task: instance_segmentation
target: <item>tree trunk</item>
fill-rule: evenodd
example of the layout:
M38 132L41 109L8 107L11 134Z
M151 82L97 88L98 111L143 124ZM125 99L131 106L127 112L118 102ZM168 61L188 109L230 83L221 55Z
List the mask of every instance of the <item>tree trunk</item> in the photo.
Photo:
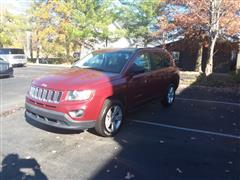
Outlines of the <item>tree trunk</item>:
M236 73L240 73L240 44L238 44L238 52L236 64Z
M40 49L41 48L37 47L37 53L36 51L37 55L36 60L36 64L39 64L39 53Z
M39 64L39 56L40 48L40 44L38 35L38 31L36 31L37 41L36 42L37 46L37 50L36 54L37 52L36 58L36 62L35 63Z
M33 45L32 38L32 33L30 36L30 57L32 62L33 58L33 50L32 43Z
M65 47L66 53L66 57L69 58L70 56L70 45L67 41Z
M216 36L210 40L209 45L209 51L207 61L205 72L206 76L208 76L213 73L213 62L214 50L217 38L217 36Z
M195 71L198 72L202 73L202 60L203 46L201 43L198 49L197 60L196 59Z
M108 37L106 37L105 40L105 47L108 47Z

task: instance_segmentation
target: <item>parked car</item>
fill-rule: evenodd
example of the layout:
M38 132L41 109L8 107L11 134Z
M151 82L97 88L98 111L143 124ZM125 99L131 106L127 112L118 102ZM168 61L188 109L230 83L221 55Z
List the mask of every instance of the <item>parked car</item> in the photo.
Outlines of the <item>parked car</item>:
M24 52L23 49L13 48L0 48L0 57L14 66L22 66L26 65L27 61L27 57Z
M157 48L144 48L140 49L112 49L95 51L75 63L70 69L57 73L33 80L26 98L26 110L25 114L27 121L36 126L45 126L57 129L78 129L82 130L91 128L95 128L96 132L102 136L113 136L118 132L124 120L126 112L135 107L147 101L161 97L161 101L164 107L168 107L173 104L175 97L175 92L179 84L179 73L170 54L165 50Z
M13 69L11 64L5 61L1 58L0 59L0 77L12 77L13 75Z

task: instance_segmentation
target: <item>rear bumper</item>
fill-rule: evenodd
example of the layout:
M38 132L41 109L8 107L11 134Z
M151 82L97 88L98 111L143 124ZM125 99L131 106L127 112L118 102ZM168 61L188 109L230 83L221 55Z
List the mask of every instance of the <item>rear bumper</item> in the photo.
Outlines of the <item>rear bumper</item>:
M69 116L68 115L61 112L58 112L42 108L26 103L25 106L26 107L25 116L27 121L32 124L32 123L36 123L41 125L42 126L55 129L70 130L85 130L94 127L96 122L95 120L91 120L77 121L74 120Z
M19 65L25 65L27 63L27 59L12 59L8 61L14 66Z

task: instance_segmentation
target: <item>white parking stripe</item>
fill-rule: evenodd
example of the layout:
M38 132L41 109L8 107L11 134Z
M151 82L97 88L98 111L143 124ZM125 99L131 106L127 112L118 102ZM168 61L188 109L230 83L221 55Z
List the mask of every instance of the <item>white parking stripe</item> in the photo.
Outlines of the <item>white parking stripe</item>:
M176 97L177 100L190 101L200 102L209 103L223 104L227 105L240 106L240 103L234 103L230 102L218 101L207 100L195 99L184 98Z
M169 128L174 129L187 131L192 132L205 134L219 136L230 138L239 139L240 141L240 136L239 136L228 134L221 133L209 131L194 129L181 127L170 125L163 124L159 123L144 121L132 119L128 119L131 121L138 123L150 125L161 127Z

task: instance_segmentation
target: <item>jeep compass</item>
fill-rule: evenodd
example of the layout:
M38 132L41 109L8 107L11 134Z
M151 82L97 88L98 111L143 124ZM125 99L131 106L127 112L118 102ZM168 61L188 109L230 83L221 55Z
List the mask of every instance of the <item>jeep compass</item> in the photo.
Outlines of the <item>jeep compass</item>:
M175 93L179 83L179 73L170 54L166 50L158 48L127 48L125 49L109 49L94 51L82 59L74 63L72 67L66 70L33 80L26 97L26 110L25 115L28 122L35 123L51 128L69 130L83 130L91 128L95 128L96 132L102 136L113 136L119 131L124 121L126 112L135 107L143 103L153 99L160 98L164 107L169 107L174 103Z

